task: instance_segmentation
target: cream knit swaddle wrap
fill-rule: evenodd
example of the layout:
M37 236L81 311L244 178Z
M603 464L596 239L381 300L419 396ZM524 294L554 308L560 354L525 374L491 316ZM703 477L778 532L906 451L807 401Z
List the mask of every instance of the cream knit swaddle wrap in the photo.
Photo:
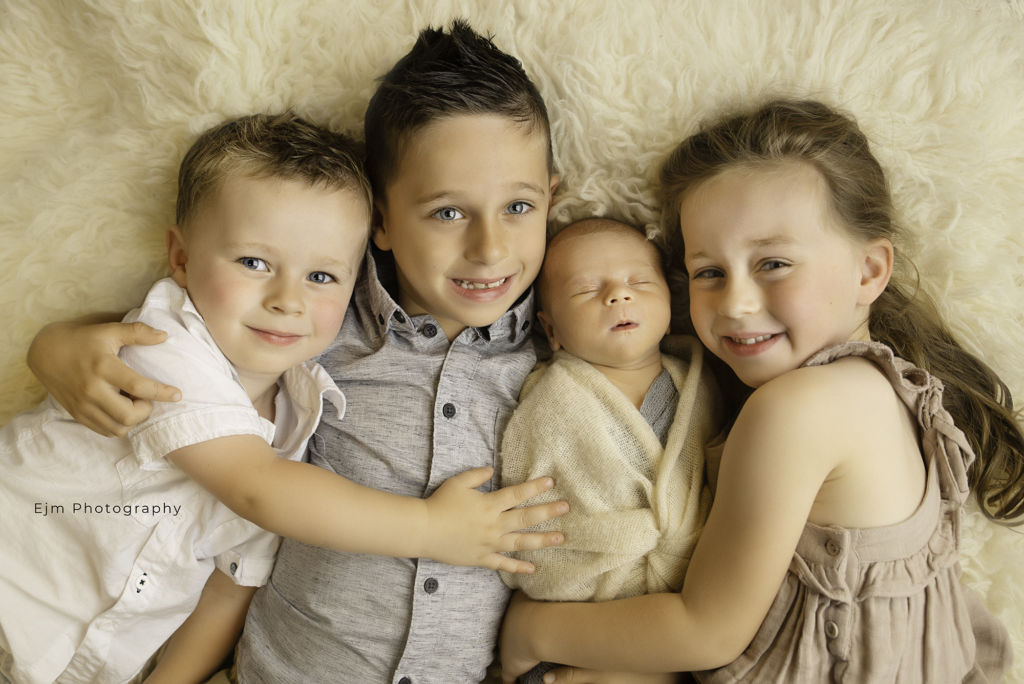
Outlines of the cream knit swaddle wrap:
M567 541L559 547L515 554L537 565L534 575L501 575L509 586L522 589L532 598L546 600L601 600L679 589L694 546L711 504L704 476L704 445L719 430L720 412L714 382L703 363L703 348L694 337L673 337L662 346L674 355L663 355L663 364L680 394L665 448L635 406L605 376L586 362L563 352L556 352L551 362L539 366L525 381L518 407L505 430L502 448L502 483L517 483L534 477L551 475L556 487L530 502L566 500L570 503L570 513L531 529L564 531Z

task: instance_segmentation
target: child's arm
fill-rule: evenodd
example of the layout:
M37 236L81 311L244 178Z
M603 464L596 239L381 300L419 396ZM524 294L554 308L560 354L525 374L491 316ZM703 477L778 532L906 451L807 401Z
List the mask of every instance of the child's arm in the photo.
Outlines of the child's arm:
M834 401L822 401L822 392L809 392L798 382L772 383L757 391L744 407L726 443L715 501L693 556L680 594L647 595L600 603L533 602L517 595L509 605L501 635L502 676L507 683L541 660L606 671L673 672L701 670L725 665L739 656L755 635L778 592L820 487L840 461L843 443L857 443L851 436L858 423L836 412Z
M205 682L216 670L230 653L241 633L249 605L256 588L237 585L226 575L218 570L214 570L207 581L197 605L193 612L171 637L155 669L146 679L144 684L187 684Z
M563 501L516 509L519 504L553 486L550 478L541 478L486 494L474 489L491 478L492 468L477 468L451 477L428 499L396 495L364 487L314 465L282 459L258 436L240 435L207 441L175 451L167 457L236 513L270 531L313 545L352 552L414 558L424 557L455 565L470 565L521 573L533 571L533 564L504 556L501 552L534 549L559 544L562 540L561 533L518 533L522 529L563 514L569 508Z
M53 323L45 327L38 333L30 346L27 356L28 366L53 397L80 423L104 436L124 436L129 428L148 417L152 409L152 401L176 401L181 397L178 389L142 376L123 363L118 357L118 351L124 345L150 345L162 342L167 335L141 322L126 324L114 322L121 317L114 314L98 314L72 321Z

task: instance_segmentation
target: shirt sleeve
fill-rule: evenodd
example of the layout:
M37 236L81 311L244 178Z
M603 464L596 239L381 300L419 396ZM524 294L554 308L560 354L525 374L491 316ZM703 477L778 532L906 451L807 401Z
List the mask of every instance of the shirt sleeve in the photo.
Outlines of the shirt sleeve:
M142 308L129 314L125 321L139 320L168 333L167 341L157 345L124 347L120 354L125 363L142 374L179 388L183 398L177 402L156 402L149 418L129 431L128 438L140 466L146 470L172 467L165 459L167 454L184 447L225 436L255 434L272 443L274 431L272 423L260 418L239 382L231 365L217 347L185 292L171 281L165 279L153 287Z

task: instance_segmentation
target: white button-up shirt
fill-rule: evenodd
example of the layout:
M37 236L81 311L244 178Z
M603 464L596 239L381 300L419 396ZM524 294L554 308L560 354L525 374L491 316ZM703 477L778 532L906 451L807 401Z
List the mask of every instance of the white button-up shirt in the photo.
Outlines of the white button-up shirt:
M0 647L14 655L13 675L16 682L123 682L133 677L195 607L204 584L215 566L241 585L262 586L272 569L279 538L234 514L167 460L166 454L189 445L228 435L255 434L266 439L283 459L302 460L307 440L318 424L326 397L342 416L345 398L321 367L311 362L290 370L280 379L275 424L258 416L228 361L216 346L184 290L166 278L153 286L143 306L124 320L142 320L169 333L162 345L126 348L121 354L132 367L182 389L181 402L155 405L152 416L123 439L104 438L76 423L51 397L35 410L18 415L0 433Z

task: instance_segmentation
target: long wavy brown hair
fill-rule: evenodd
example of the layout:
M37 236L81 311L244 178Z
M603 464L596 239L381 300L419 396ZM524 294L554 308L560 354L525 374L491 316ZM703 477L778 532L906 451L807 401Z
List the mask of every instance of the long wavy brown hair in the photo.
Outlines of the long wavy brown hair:
M793 160L813 164L827 181L832 209L852 235L863 240L887 237L897 250L892 280L870 309L869 326L871 338L890 346L896 354L939 378L945 386L943 402L977 455L968 475L982 512L991 520L1010 525L1024 524L1024 434L1008 388L990 367L958 344L930 298L920 288L916 268L901 254L902 231L895 220L888 182L865 137L853 119L819 102L779 100L725 118L680 143L673 151L660 172L666 234L677 263L682 263L679 209L686 193L730 167Z

